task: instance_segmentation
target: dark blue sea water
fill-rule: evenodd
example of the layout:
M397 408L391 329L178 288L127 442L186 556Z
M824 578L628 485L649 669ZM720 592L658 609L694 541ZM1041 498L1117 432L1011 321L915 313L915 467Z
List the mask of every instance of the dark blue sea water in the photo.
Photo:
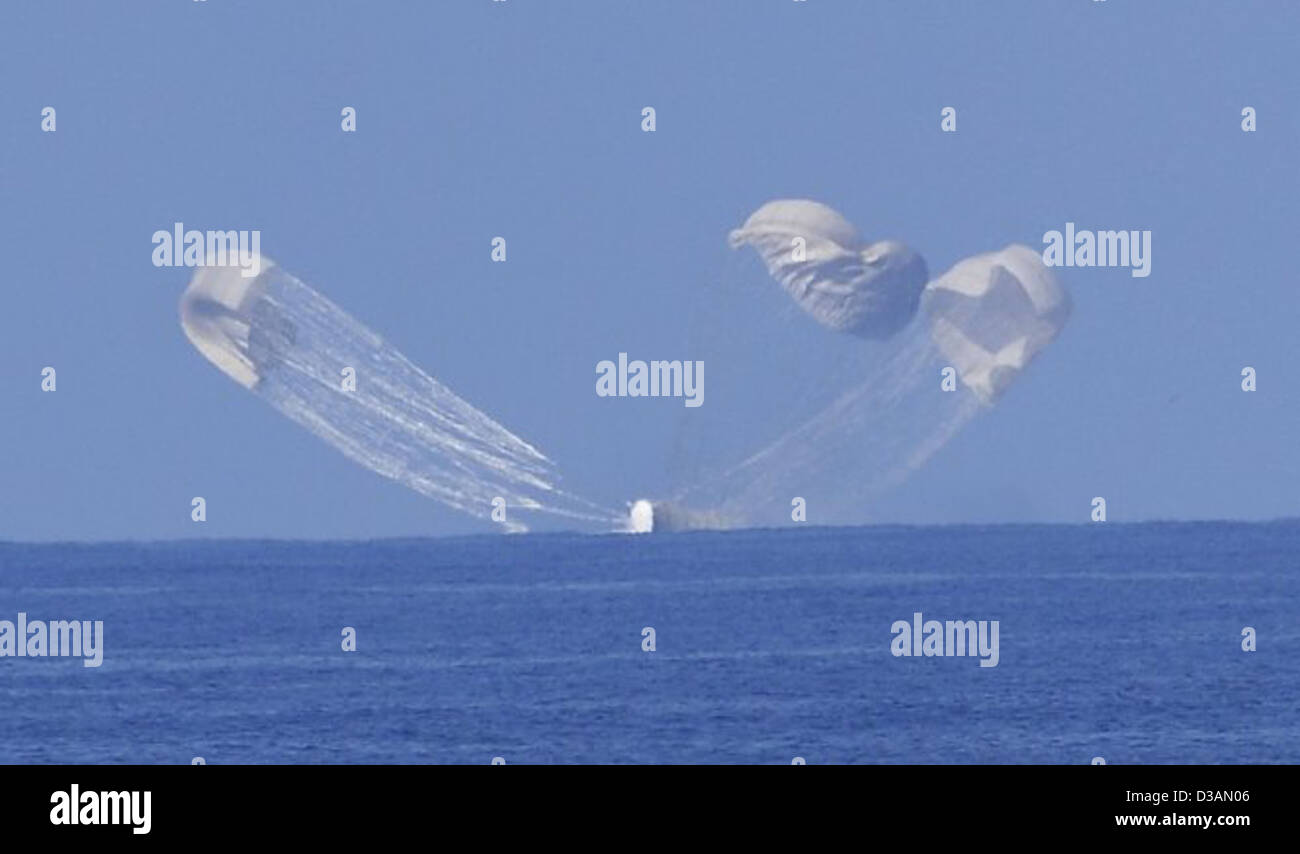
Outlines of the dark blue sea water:
M104 620L105 661L98 669L67 659L0 658L0 761L11 763L252 763L490 763L742 763L986 763L1191 763L1300 762L1300 523L805 529L638 536L537 535L342 543L267 542L85 545L0 545L0 618ZM982 669L974 657L892 657L890 626L920 610L926 619L999 620L999 665ZM357 652L340 650L344 626L357 629ZM1258 633L1258 652L1241 650L1246 625ZM642 628L655 628L657 651L642 651Z

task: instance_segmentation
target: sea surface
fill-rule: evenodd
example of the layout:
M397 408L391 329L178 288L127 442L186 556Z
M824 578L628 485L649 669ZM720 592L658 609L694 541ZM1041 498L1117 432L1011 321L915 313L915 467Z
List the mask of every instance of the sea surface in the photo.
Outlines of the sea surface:
M1300 522L913 527L804 528L634 536L526 535L362 542L206 541L148 544L0 545L0 620L103 620L105 653L98 669L71 658L0 658L0 763L386 763L731 763L1091 763L1300 763ZM919 611L929 620L999 620L999 664L982 668L977 657L894 657L891 626ZM1242 651L1244 627L1256 630L1257 651ZM345 626L356 630L356 652L341 649ZM645 628L654 629L654 651L643 650Z

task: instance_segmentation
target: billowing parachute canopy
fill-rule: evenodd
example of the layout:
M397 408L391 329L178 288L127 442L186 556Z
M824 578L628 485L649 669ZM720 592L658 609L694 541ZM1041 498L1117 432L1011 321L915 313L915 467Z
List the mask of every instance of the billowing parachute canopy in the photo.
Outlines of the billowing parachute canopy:
M864 245L852 224L828 206L810 200L778 200L767 203L752 214L742 227L731 232L728 240L734 249L748 243L756 248L771 274L807 313L831 329L868 338L887 338L906 326L916 312L928 275L924 260L905 245L891 240Z
M984 403L991 406L1035 356L1051 342L1067 322L1071 307L1068 295L1035 251L1022 245L1012 245L998 251L967 258L927 286L921 301L930 323L932 338L944 356L950 360L962 382Z

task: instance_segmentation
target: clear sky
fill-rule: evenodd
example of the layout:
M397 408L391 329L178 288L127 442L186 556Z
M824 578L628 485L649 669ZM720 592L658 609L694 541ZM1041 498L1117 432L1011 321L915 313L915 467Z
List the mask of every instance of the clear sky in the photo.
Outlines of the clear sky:
M5 313L0 321L0 538L29 540L254 536L325 537L441 534L491 529L356 466L207 365L180 333L176 302L192 271L153 267L151 235L179 220L196 229L260 229L263 251L376 330L460 394L550 454L572 488L612 504L663 487L668 433L683 415L680 401L607 401L594 396L594 364L624 351L650 358L687 358L689 314L701 287L731 269L760 278L761 265L728 249L725 234L769 198L810 197L837 207L866 234L907 239L939 272L961 258L1018 241L1041 248L1043 233L1072 221L1082 228L1152 230L1153 273L1143 280L1122 269L1062 270L1076 307L1068 328L996 408L969 426L894 496L887 518L915 522L1087 520L1092 496L1107 496L1110 520L1296 516L1300 475L1296 238L1300 6L1293 3L1126 0L573 2L57 2L8 4L0 32L0 225ZM208 499L208 520L200 529L188 516L192 495ZM939 131L942 107L958 109L958 133ZM490 240L508 238L508 262L491 263ZM1244 365L1257 368L1258 392L1239 390ZM340 131L342 107L357 108L357 133ZM41 368L57 368L58 391L41 392ZM40 131L42 107L57 108L57 132ZM1242 107L1257 109L1258 132L1240 130ZM641 132L641 107L656 107L657 131Z

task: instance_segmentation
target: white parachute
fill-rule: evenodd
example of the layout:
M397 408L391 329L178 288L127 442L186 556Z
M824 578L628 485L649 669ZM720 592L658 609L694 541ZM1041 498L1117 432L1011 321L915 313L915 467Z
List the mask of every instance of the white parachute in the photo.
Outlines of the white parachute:
M887 240L865 245L853 225L834 209L812 200L774 200L763 205L729 236L730 246L754 245L770 273L803 309L827 328L868 338L888 338L906 327L922 303L936 345L950 361L967 387L986 405L994 402L1018 374L1058 333L1070 315L1069 297L1036 252L1019 244L964 260L928 285L925 260L901 243Z
M987 406L995 402L1031 360L1057 336L1069 317L1071 305L1067 294L1036 252L1022 245L1011 245L1002 250L965 259L926 287L921 300L937 347L952 364L963 383Z
M733 462L688 483L671 497L674 505L703 507L736 524L789 522L789 496L805 496L824 522L862 522L872 501L917 470L982 410L990 409L1064 327L1071 309L1068 295L1034 250L1018 245L963 260L926 285L924 260L899 243L863 245L852 225L834 210L813 201L782 200L767 203L730 235L731 246L754 245L770 273L806 312L829 329L879 341L860 341L852 352L826 347L821 355L810 355L807 339L795 359L814 359L824 379L820 394L827 402L804 410L795 401L807 398L805 389L776 391L780 378L768 377L765 401L774 415L790 410L807 414L756 448L739 446L731 429L712 439L710 453L716 457L731 452ZM961 381L956 394L944 393L941 378L949 366ZM794 255L796 236L806 241L806 254ZM918 313L925 317L922 323L910 323ZM758 346L770 346L770 336Z
M837 212L822 203L806 200L775 200L762 206L728 237L733 249L749 243L758 251L770 273L808 314L829 328L868 338L886 338L900 331L914 315L927 278L926 266L921 257L896 240L864 244L854 227Z
M540 451L461 398L328 299L263 257L256 278L245 278L237 267L200 267L182 298L180 309L183 331L199 352L231 378L362 466L459 510L485 519L505 510L501 523L511 532L528 529L520 517L533 510L609 527L618 524L618 515L559 489L556 465ZM343 383L345 369L353 370L354 384Z

